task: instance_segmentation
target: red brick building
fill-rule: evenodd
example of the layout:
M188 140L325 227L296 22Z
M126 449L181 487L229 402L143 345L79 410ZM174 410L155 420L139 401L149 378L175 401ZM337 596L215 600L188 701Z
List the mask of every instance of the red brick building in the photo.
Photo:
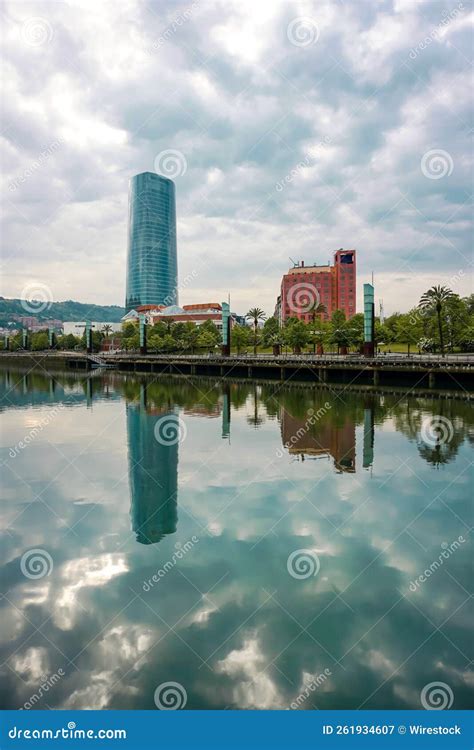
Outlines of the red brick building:
M307 323L312 320L312 310L314 305L323 304L326 310L318 316L328 321L335 310L343 310L348 320L356 313L356 251L339 249L334 256L334 264L322 266L318 265L306 266L303 261L291 269L283 277L281 284L281 299L279 305L280 319L283 324L288 317L297 317Z

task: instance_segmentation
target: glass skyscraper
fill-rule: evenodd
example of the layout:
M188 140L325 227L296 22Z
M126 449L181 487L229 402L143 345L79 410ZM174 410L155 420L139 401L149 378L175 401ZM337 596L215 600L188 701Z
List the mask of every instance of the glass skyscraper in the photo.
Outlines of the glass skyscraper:
M177 261L176 228L175 185L170 179L151 172L144 172L133 177L130 184L129 203L129 226L126 295L125 305L127 312L140 305L167 305L177 304Z

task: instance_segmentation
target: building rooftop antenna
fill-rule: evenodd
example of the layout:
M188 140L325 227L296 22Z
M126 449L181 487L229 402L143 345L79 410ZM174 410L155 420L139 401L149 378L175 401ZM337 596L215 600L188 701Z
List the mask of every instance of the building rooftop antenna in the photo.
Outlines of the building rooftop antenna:
M289 256L289 260L292 262L293 266L294 267L298 267L299 263L295 261L290 257L292 256Z

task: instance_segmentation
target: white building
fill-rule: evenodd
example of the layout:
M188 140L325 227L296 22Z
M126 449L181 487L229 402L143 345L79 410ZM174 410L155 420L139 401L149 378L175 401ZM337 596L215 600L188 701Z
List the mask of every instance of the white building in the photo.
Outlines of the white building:
M81 337L85 331L86 321L67 321L62 325L64 326L63 331L65 335L73 334L73 335ZM121 332L122 327L122 323L95 322L97 321L91 322L91 327L93 331L102 331L105 326L110 326L109 333Z

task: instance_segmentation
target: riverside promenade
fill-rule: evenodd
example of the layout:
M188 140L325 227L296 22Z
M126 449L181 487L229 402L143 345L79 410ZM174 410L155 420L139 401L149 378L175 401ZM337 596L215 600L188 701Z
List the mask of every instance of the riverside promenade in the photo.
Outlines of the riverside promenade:
M444 357L437 355L414 355L384 354L369 358L351 354L345 355L282 354L278 356L267 354L248 354L224 356L217 354L144 354L120 352L89 355L81 352L21 352L0 352L0 363L21 366L40 367L44 369L90 370L98 367L111 368L126 372L168 374L194 376L213 376L221 378L278 380L283 382L298 381L326 384L330 383L348 385L383 386L474 392L474 354L448 354Z

